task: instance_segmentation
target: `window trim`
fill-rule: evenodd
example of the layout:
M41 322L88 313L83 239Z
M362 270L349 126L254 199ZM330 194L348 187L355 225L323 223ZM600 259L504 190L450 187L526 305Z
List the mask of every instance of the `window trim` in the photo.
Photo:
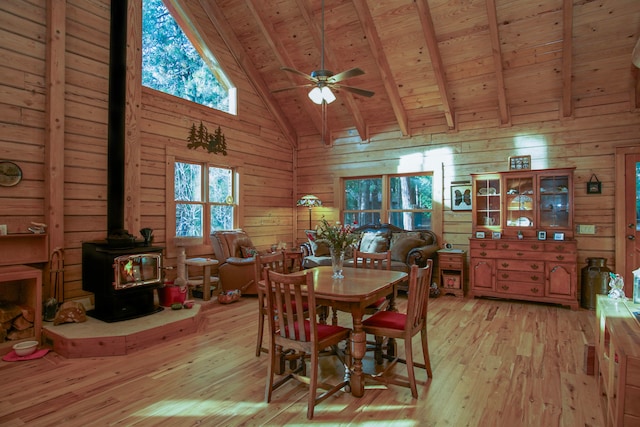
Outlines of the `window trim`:
M340 188L340 220L344 222L346 213L361 212L380 212L380 221L383 223L390 223L391 213L398 212L422 212L429 211L431 214L431 231L434 228L433 219L435 209L434 196L435 191L433 189L435 180L434 171L419 171L417 172L407 172L391 174L370 174L350 176L344 176L339 178ZM390 182L392 178L402 177L404 176L431 176L432 186L432 207L430 210L420 209L391 209L391 195ZM347 210L345 207L345 201L344 197L345 191L345 180L373 179L378 179L379 177L382 181L382 192L381 209L357 210Z
M242 200L244 200L244 192L241 184L242 174L244 167L244 163L240 162L236 163L227 163L215 161L219 159L212 159L211 155L203 151L196 151L167 147L167 151L165 167L165 192L166 196L165 211L166 254L168 258L173 258L177 257L177 247L175 241L176 219L176 207L174 187L175 175L174 176L175 161L204 164L211 166L230 168L235 171L235 193L238 199L235 201L234 218L234 223L238 229L242 228L241 220L244 216L244 212ZM189 247L187 251L190 256L201 254L212 254L212 249L210 236L205 233L202 244Z

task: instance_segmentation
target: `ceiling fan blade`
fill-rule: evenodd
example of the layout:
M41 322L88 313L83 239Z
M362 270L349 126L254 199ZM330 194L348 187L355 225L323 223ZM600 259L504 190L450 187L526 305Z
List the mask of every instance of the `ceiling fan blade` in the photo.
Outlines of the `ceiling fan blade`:
M371 91L359 88L348 86L336 84L335 85L331 85L331 87L340 90L342 89L364 97L371 97L376 93Z
M296 86L291 86L279 89L272 90L271 93L276 93L294 89L308 87L312 87L316 85L314 84L309 83L309 84L298 85Z
M298 75L302 77L315 83L319 82L318 81L317 79L313 77L298 70L292 68L286 67L281 67L281 70L287 71Z
M365 74L364 71L359 68L352 68L354 69L347 70L328 78L327 81L330 83L335 83L354 77Z

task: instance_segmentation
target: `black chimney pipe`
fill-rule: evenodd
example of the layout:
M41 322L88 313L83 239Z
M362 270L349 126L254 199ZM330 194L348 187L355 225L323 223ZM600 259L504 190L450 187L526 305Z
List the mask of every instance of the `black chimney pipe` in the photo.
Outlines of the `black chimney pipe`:
M125 155L125 118L126 96L126 68L127 46L127 20L128 0L111 0L110 42L109 90L108 125L108 154L107 177L107 227L109 236L121 236L129 234L124 230L124 213L125 187L124 183Z

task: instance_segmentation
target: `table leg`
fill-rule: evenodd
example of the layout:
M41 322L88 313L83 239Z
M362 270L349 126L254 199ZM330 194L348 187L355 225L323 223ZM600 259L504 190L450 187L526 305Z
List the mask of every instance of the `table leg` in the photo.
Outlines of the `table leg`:
M211 269L209 265L205 265L204 267L203 276L203 300L207 301L210 300L211 295L210 286L211 282L210 277L210 271Z
M366 335L362 327L362 313L353 312L353 330L351 334L351 347L352 373L350 378L351 394L357 397L362 397L364 394L364 379L362 367L362 360L366 353Z

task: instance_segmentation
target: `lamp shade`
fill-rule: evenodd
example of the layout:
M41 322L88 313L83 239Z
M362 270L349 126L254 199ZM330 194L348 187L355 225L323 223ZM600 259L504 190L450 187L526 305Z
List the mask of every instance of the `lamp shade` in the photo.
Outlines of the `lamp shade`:
M326 86L320 87L315 87L309 92L308 97L315 103L319 105L324 102L328 104L333 102L337 99L330 88Z
M311 195L305 195L300 198L297 202L297 206L302 206L307 207L309 208L322 206L322 202L321 201L317 196Z

